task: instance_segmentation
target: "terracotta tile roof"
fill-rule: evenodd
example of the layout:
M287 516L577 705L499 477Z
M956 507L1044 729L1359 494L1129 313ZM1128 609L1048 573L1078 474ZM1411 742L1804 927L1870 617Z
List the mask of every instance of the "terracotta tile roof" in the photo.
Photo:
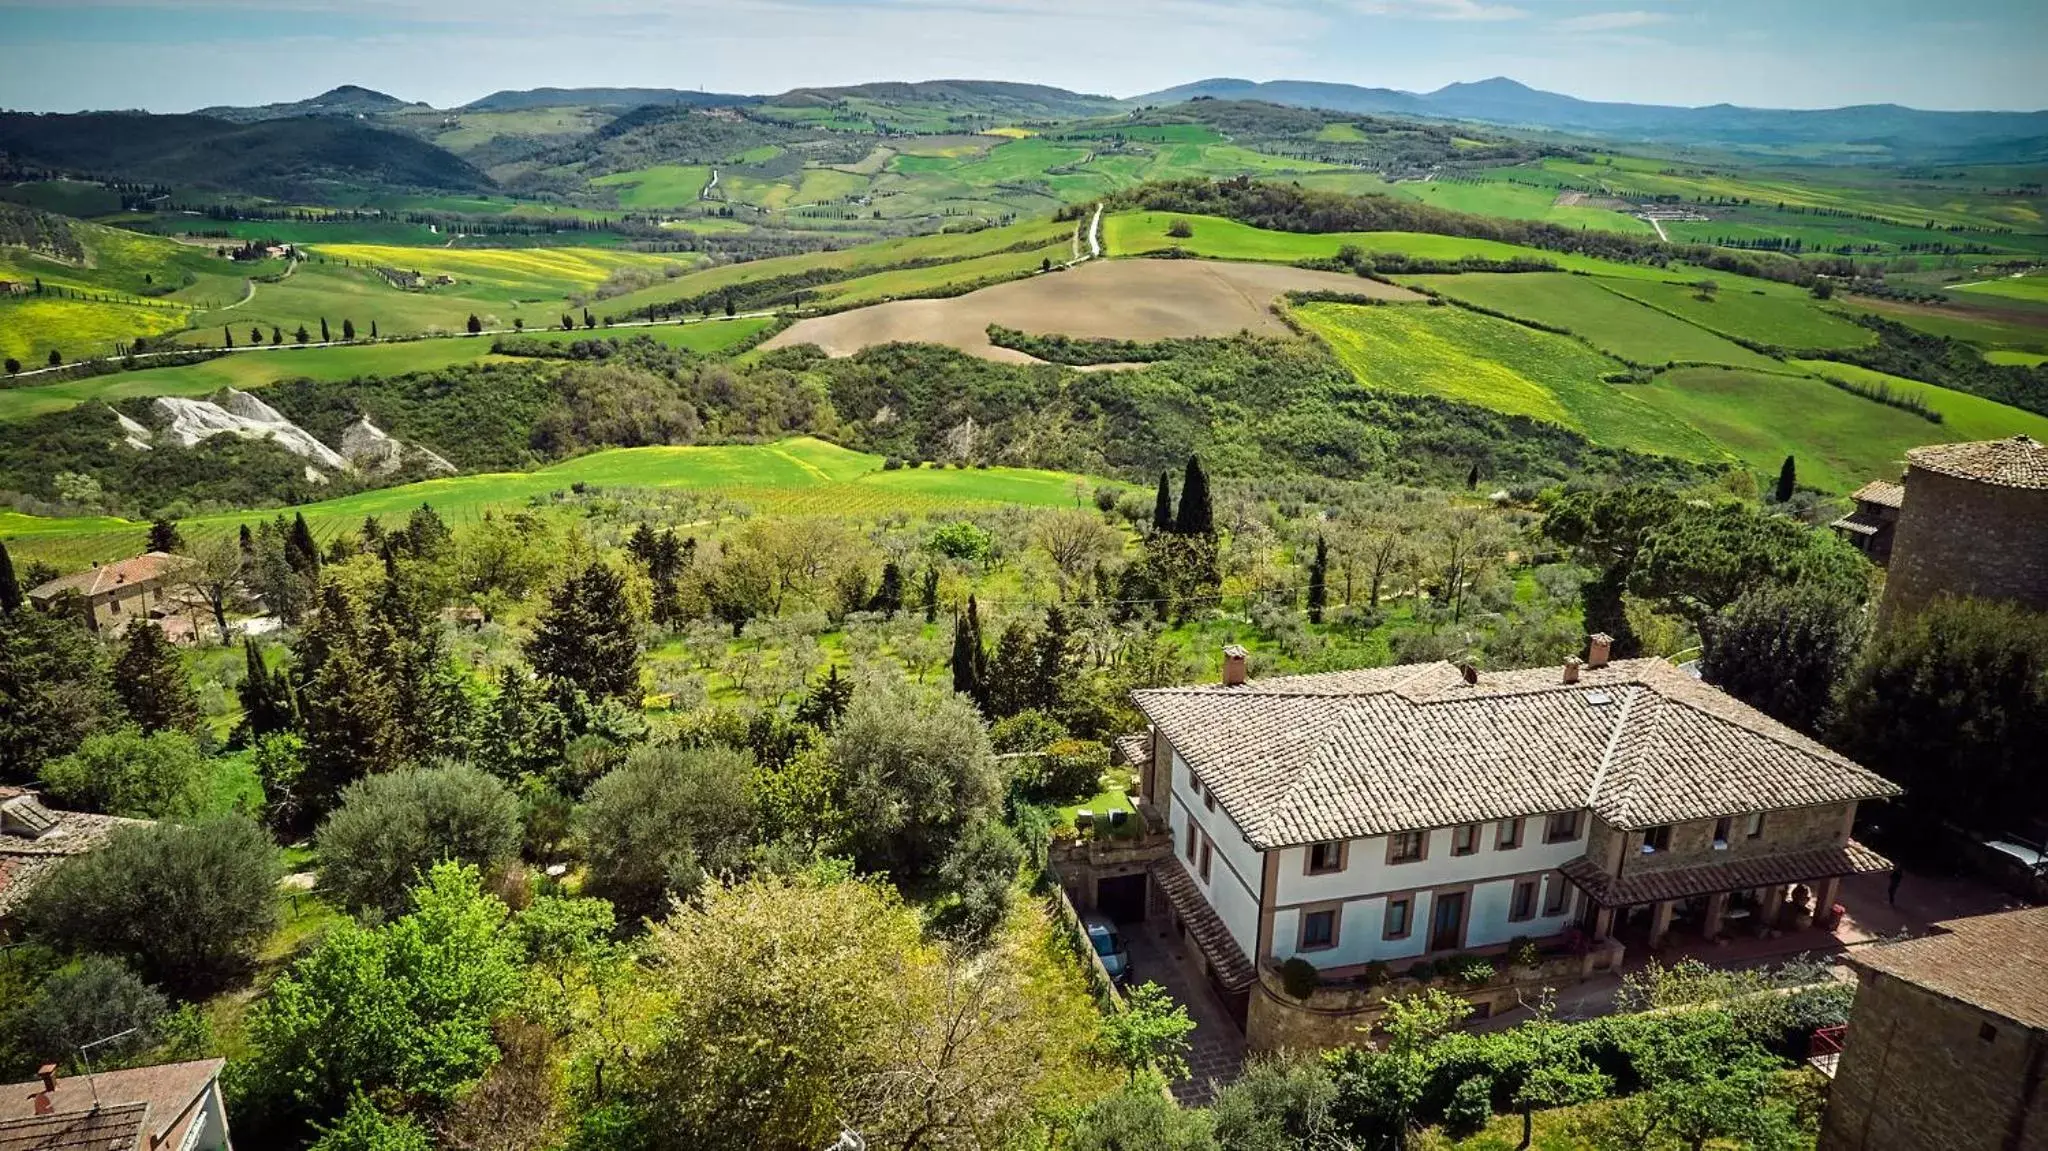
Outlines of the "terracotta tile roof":
M1906 490L1901 484L1882 480L1872 480L1864 485L1851 495L1851 499L1859 503L1870 503L1895 509L1902 507Z
M58 1116L92 1110L95 1088L104 1110L132 1106L146 1111L147 1121L138 1129L160 1139L199 1101L219 1076L225 1060L212 1059L99 1072L89 1084L84 1076L61 1076L49 1102ZM0 1087L0 1123L33 1117L35 1097L43 1091L39 1080ZM0 1139L0 1151L13 1151L12 1146ZM54 1144L68 1149L71 1144Z
M9 794L0 794L0 918L10 914L37 883L67 857L83 854L99 847L111 833L125 826L143 826L147 821L46 808L29 792L18 789L1 789Z
M1170 857L1153 863L1152 874L1159 887L1208 961L1218 980L1227 990L1236 991L1250 986L1256 975L1255 970L1219 916L1177 858Z
M1589 808L1616 827L1629 828L1898 794L1896 786L1663 661L1641 658L1583 670L1577 684L1564 684L1559 667L1483 674L1474 686L1447 662L1254 681L1236 688L1208 685L1137 691L1132 697L1258 849Z
M0 1151L141 1151L149 1145L143 1139L150 1112L148 1104L139 1102L20 1118L0 1120Z
M1716 860L1693 867L1645 873L1617 879L1604 873L1596 863L1582 856L1562 864L1558 869L1602 907L1622 907L1707 894L1891 870L1891 861L1851 839L1846 845L1773 855Z
M1936 923L1937 932L1917 939L1871 946L1850 953L1852 964L1897 978L1929 991L2038 1030L2048 1029L2048 908L2034 908Z
M1846 531L1865 536L1874 536L1883 526L1857 518L1862 514L1858 512L1832 521L1829 526L1834 529Z
M1112 745L1121 763L1133 766L1141 765L1149 759L1149 740L1144 732L1136 732L1117 738Z
M33 600L49 600L65 592L74 591L88 599L121 586L137 584L164 577L180 562L180 557L161 552L150 552L143 555L69 574L39 585L27 593Z
M2026 435L2016 435L2005 439L1937 445L1911 449L1906 454L1910 466L1978 482L2018 488L2048 489L2048 447Z

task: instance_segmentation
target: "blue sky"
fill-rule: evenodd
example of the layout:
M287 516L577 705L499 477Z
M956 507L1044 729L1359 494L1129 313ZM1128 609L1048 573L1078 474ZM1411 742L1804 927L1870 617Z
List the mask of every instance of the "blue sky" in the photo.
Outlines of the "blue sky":
M1208 76L1311 79L1420 90L1498 75L1590 99L1807 108L1886 101L1931 108L2048 109L2048 0L1475 0L473 0L418 4L370 0L0 0L0 42L9 48L0 76L0 106L24 110L135 108L163 111L297 99L346 82L448 107L505 87L624 85L758 92L886 79L976 78L1030 81L1124 97Z

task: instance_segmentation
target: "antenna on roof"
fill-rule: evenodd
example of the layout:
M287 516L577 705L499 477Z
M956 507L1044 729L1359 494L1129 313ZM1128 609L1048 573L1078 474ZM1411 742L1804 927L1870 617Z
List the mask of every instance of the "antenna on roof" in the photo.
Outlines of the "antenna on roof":
M127 1037L137 1032L140 1028L132 1027L124 1030L77 1046L80 1060L86 1071L86 1079L93 1098L93 1110L97 1111L101 1105L97 1092L94 1074L87 1051L92 1048L107 1044Z

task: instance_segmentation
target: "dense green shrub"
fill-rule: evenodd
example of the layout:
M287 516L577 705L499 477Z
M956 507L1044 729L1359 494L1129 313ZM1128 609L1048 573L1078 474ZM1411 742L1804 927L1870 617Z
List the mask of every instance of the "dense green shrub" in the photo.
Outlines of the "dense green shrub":
M40 775L45 789L63 807L135 818L149 818L194 814L204 805L213 763L189 733L169 729L146 735L133 726L116 731L90 736L72 754L45 764Z
M1321 985L1320 973L1312 963L1298 956L1294 956L1281 963L1280 973L1284 989L1291 996L1298 999L1306 999Z
M623 765L592 784L578 818L589 864L588 894L610 900L626 922L662 914L670 897L693 894L706 876L742 872L757 820L756 767L751 754L722 747L687 749L669 744L636 748Z
M474 865L488 875L517 855L521 841L520 805L505 783L467 764L402 771L370 775L343 790L340 805L320 827L317 837L322 882L351 910L396 915L408 905L408 890L435 864L448 860Z

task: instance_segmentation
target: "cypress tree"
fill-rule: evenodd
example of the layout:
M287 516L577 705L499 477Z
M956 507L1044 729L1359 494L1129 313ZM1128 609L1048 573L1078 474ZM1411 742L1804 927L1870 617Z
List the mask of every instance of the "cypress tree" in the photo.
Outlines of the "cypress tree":
M903 606L904 597L902 576L899 566L894 562L888 562L883 566L879 587L869 602L868 610L884 612L886 618L891 619Z
M1177 534L1191 536L1214 536L1213 512L1206 476L1196 456L1191 455L1187 463L1179 507L1174 527Z
M795 715L796 721L829 732L849 704L853 690L851 683L839 675L837 665L833 663L826 674L798 706Z
M1312 623L1319 624L1323 622L1324 611L1327 601L1327 577L1328 561L1326 539L1319 534L1313 561L1309 570L1307 598L1309 617Z
M235 346L232 331L229 326L224 325L223 329L224 337L224 348L231 349Z
M1783 462L1779 475L1775 493L1776 501L1782 503L1788 501L1796 491L1796 465L1794 456L1788 455Z
M371 323L370 332L370 338L374 340L378 338L378 329L377 322L373 319Z
M152 523L147 536L146 551L170 553L177 552L185 543L174 521L159 516Z
M128 628L123 648L114 665L114 689L128 715L144 733L171 730L189 731L197 727L200 713L197 698L175 650L155 621L141 620Z
M320 320L320 338L322 343L331 342L331 337L328 322L324 316Z
M319 551L302 513L297 513L286 536L285 553L288 562L295 571L309 580L317 580L320 567Z
M1074 670L1072 628L1063 610L1056 605L1048 608L1044 626L1039 636L1036 653L1036 674L1028 706L1050 713L1057 713L1067 696L1067 687Z
M242 723L248 738L292 730L297 724L292 686L289 676L282 668L275 672L268 670L254 637L244 637L245 677L237 691L244 711Z
M249 343L252 345L258 345L262 343L262 336L260 328L252 325L249 335Z
M936 622L939 594L939 574L935 565L930 565L925 570L922 580L921 596L925 622L930 623Z
M1153 527L1156 532L1171 532L1175 530L1174 510L1170 485L1170 473L1162 471L1159 481L1153 517Z
M4 542L0 542L0 614L11 613L20 608L24 599L23 590L19 584L13 564Z
M983 641L976 600L970 594L966 614L957 617L952 658L953 687L956 692L966 695L980 706L985 706L988 680L988 663Z
M1466 481L1468 490L1476 490L1480 476L1479 466L1475 463L1470 467Z

